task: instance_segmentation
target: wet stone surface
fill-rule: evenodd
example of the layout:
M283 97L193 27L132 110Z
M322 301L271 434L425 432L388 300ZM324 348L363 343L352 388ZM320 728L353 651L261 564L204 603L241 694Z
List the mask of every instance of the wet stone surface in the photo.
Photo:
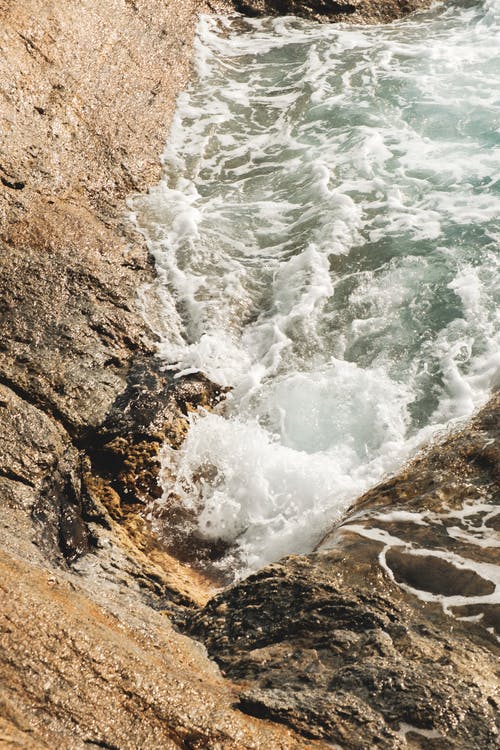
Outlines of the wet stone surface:
M428 7L431 3L426 0L388 0L384 3L380 0L349 0L349 2L335 2L335 0L311 0L307 3L300 0L234 0L234 4L237 10L249 16L295 15L321 22L330 22L335 21L353 23L386 23L402 17L414 11Z
M498 608L499 595L498 540L490 523L498 514L498 421L500 399L496 395L467 430L446 440L409 465L402 475L366 493L344 522L324 539L315 555L288 558L254 575L211 600L202 612L192 615L185 625L187 632L202 640L226 674L245 686L240 708L251 714L285 722L307 736L326 739L348 749L390 748L427 747L462 749L499 747L499 706L497 689L499 673Z

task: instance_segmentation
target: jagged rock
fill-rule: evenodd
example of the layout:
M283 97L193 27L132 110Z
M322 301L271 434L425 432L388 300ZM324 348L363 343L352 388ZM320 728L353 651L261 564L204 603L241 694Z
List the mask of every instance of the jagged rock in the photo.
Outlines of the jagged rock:
M244 14L252 16L295 15L322 22L330 22L334 21L366 24L385 23L401 18L412 12L429 7L431 0L349 0L349 2L330 0L234 0L235 8Z
M373 489L358 501L345 521L324 538L317 553L304 557L292 557L270 566L212 599L203 610L187 618L186 631L203 641L226 675L244 686L240 707L252 715L282 721L307 736L338 743L345 750L416 747L457 750L492 749L500 746L499 658L500 608L489 598L498 588L498 551L493 534L499 516L500 402L499 393L465 430L434 446L393 479Z

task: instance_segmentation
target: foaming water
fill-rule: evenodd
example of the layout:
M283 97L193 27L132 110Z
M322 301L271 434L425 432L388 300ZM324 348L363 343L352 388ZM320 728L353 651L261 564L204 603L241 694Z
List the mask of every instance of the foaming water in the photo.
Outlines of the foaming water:
M165 178L147 195L134 199L135 217L147 236L159 270L165 310L160 349L166 362L184 371L200 369L232 391L220 413L197 416L181 451L164 450L165 473L176 480L172 493L187 511L176 528L162 527L161 533L199 537L226 544L219 568L240 575L285 554L309 551L358 494L406 461L431 436L468 415L483 402L496 381L500 365L498 311L500 211L500 0L440 7L386 27L319 25L294 18L254 20L202 18L196 47L197 81L181 96L164 160Z

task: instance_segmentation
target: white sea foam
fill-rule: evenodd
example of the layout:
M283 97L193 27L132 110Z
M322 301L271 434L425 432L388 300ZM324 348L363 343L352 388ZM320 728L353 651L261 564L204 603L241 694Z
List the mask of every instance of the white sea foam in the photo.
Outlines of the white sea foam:
M233 391L221 413L196 417L181 451L164 450L164 462L181 502L199 511L199 532L209 539L223 539L234 546L219 565L245 572L286 553L308 551L357 494L400 465L432 435L471 414L498 381L499 355L500 132L498 114L500 103L500 0L483 4L438 8L383 28L319 25L292 18L254 20L201 18L196 49L198 80L181 96L165 156L165 177L147 196L135 199L133 208L157 262L161 281L176 306L164 298L168 329L160 332L162 357L183 371L201 370Z
M445 613L453 616L455 608L473 605L497 605L500 598L500 566L490 563L482 562L459 555L447 550L437 549L415 548L411 542L406 542L382 529L372 526L349 524L347 530L383 544L383 548L379 554L379 562L381 566L392 580L396 580L393 572L387 560L387 554L391 549L396 548L407 555L429 559L435 558L444 561L461 572L471 572L475 574L484 582L491 583L492 591L486 594L453 594L435 593L398 581L398 585L408 592L425 602L433 602L438 603L442 606ZM462 618L471 620L480 619L484 616L480 614ZM467 534L467 543L472 539L478 539L474 536Z

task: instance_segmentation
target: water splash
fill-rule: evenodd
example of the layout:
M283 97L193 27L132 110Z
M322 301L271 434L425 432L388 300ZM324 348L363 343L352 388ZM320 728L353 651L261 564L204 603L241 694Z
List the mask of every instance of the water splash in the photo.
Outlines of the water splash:
M165 475L177 477L173 493L190 513L175 529L164 523L162 534L197 534L209 541L224 540L226 553L216 565L239 575L287 553L308 551L358 494L399 466L431 436L468 415L483 402L499 376L500 119L500 1L481 4L463 3L436 9L382 28L320 25L293 18L256 20L201 18L196 49L198 80L181 96L165 158L165 178L147 195L134 200L136 219L148 237L164 290L166 324L159 349L165 361L183 370L200 369L232 391L222 413L196 417L182 451L164 450Z

